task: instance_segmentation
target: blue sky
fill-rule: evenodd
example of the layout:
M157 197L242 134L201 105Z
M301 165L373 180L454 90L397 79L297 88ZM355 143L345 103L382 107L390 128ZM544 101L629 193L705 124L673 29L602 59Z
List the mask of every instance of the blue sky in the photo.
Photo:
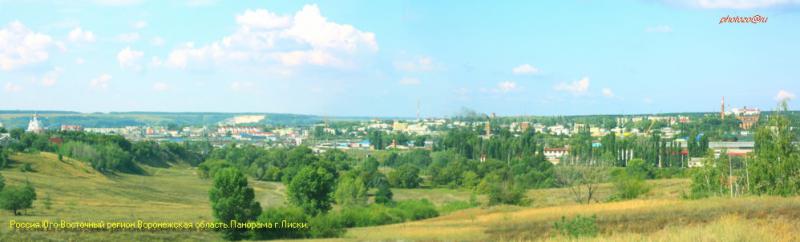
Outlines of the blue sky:
M87 112L138 111L282 112L325 115L390 116L415 116L418 104L422 116L445 116L457 113L462 107L505 115L561 115L717 111L722 95L731 107L755 107L772 110L780 99L793 99L800 89L800 0L743 0L499 1L216 1L212 0L166 1L126 0L70 1L0 1L0 109L70 110ZM756 15L768 17L766 24L719 23L721 17L748 17Z

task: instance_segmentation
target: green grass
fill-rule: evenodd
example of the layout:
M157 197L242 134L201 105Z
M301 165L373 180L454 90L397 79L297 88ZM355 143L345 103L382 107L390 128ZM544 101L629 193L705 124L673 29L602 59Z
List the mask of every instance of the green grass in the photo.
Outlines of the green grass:
M0 240L11 241L26 238L37 240L53 239L62 240L107 240L113 238L141 238L145 240L219 240L218 233L204 232L133 233L129 232L110 233L104 232L79 233L23 232L9 233L8 222L12 219L19 221L63 220L74 221L134 221L138 219L146 221L209 221L213 220L208 199L209 180L198 179L195 168L188 167L158 168L147 167L148 176L123 174L111 175L104 175L95 171L86 163L66 158L61 163L55 154L42 152L35 154L15 154L10 157L16 163L11 167L1 171L8 185L20 184L26 181L31 182L36 189L38 199L34 203L33 208L25 211L23 216L14 216L8 211L0 211L0 234ZM273 206L283 203L283 186L278 183L251 181L259 201L265 206ZM26 163L31 164L36 172L20 172L18 167ZM45 209L43 203L44 194L50 195L52 202L51 209Z

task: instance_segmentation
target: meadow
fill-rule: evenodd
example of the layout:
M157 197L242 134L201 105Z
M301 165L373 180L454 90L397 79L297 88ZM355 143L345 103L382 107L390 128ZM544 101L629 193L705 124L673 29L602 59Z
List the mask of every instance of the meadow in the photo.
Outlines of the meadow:
M765 197L713 198L697 200L686 200L681 198L691 182L686 179L649 180L652 190L637 200L583 204L577 204L567 190L561 188L529 190L526 195L530 200L530 206L507 206L479 207L444 213L440 217L407 223L349 229L343 238L324 239L328 241L377 241L390 240L465 241L501 240L520 241L537 240L558 241L571 241L575 239L558 234L553 229L553 223L563 217L588 216L595 215L599 234L595 237L583 237L579 240L603 241L800 241L800 197ZM21 153L10 156L17 163L1 172L9 185L30 182L36 188L38 200L21 216L13 216L7 211L0 211L0 241L27 241L42 240L65 241L218 241L222 239L218 233L206 231L196 232L80 232L12 231L8 225L10 220L23 221L59 220L76 221L134 221L139 219L152 222L181 221L213 221L207 192L211 181L198 178L196 168L180 165L169 168L146 167L147 175L105 175L97 172L84 162L67 158L60 162L55 154L42 152L29 154ZM471 200L472 192L465 190L434 188L430 189L393 189L396 200L404 200L426 198L438 206ZM263 207L284 206L285 187L279 183L250 180L258 200ZM604 201L614 192L611 184L602 184L597 192L598 200ZM19 166L30 163L34 172L21 172ZM50 198L51 206L46 209L45 196ZM476 196L479 201L486 201L485 196Z

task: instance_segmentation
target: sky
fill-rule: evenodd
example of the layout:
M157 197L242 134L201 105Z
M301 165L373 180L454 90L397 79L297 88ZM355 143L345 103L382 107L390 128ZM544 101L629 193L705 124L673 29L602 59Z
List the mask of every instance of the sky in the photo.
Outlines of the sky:
M772 111L780 100L788 100L791 109L800 87L800 0L681 0L447 1L296 1L134 0L14 1L0 0L0 110L62 110L88 112L134 111L203 112L262 112L312 114L330 116L406 116L438 117L455 115L464 108L500 115L550 115L631 114L673 112L713 112L719 110L721 97L725 97L727 108L750 106ZM722 17L750 17L758 15L767 18L764 23L719 23Z

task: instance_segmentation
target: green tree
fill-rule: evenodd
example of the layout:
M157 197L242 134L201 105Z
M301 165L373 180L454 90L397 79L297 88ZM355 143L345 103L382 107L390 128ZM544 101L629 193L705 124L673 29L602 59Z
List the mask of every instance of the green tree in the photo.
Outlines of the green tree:
M383 180L383 182L379 182L377 185L377 191L375 195L375 203L382 204L391 204L393 201L393 194L387 181Z
M411 164L405 164L392 171L388 175L388 180L390 184L394 187L407 188L415 188L419 186L421 179L419 176L419 169Z
M692 175L691 198L701 198L710 196L723 194L728 188L722 184L723 179L727 177L716 164L718 159L714 158L714 153L710 150L703 159L702 166L693 170Z
M314 215L326 212L331 209L332 198L331 194L334 190L335 178L333 174L322 166L307 166L303 168L294 176L289 184L287 193L289 202L303 209L307 214Z
M26 184L22 186L13 186L5 187L0 193L0 205L3 209L11 211L15 215L19 215L19 210L24 209L31 208L34 200L36 200L36 196L35 189L30 184Z
M338 183L334 194L337 204L344 206L352 206L365 205L367 201L367 187L365 182L359 177L354 178L353 176L347 175L342 177Z
M246 177L238 170L234 168L225 168L215 173L213 184L209 194L214 216L219 222L228 223L233 220L240 222L255 221L261 212L260 204L254 200L254 193L253 188L248 185ZM247 229L241 229L231 228L222 231L225 238L232 240L239 240L244 238L247 233Z
M755 158L748 168L750 183L749 187L752 192L758 194L765 194L787 196L800 194L800 149L797 145L798 137L789 119L784 113L787 111L785 100L780 106L779 110L775 114L770 116L768 126L759 128L755 135Z

